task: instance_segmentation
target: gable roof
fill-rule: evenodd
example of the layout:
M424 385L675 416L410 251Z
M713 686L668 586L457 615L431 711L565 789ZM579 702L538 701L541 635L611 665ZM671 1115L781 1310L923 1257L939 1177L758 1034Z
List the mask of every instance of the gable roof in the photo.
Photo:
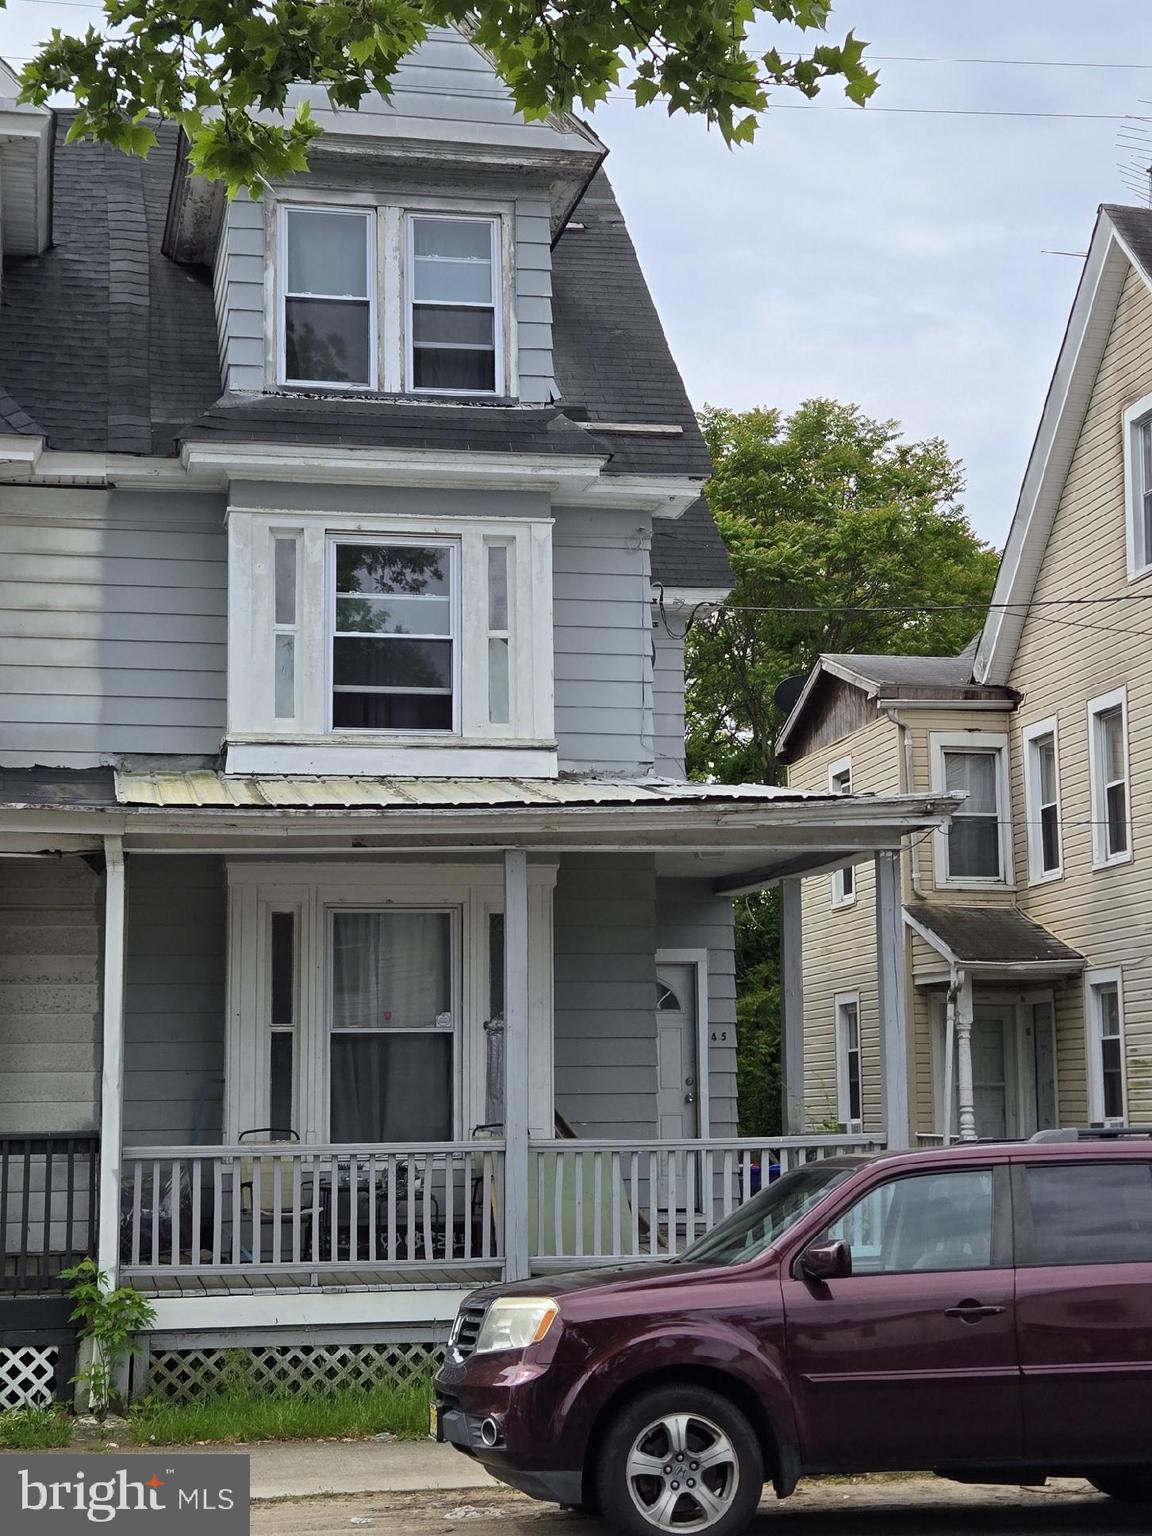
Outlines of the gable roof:
M1041 416L1002 559L991 606L978 647L974 675L979 682L1004 685L1008 681L1062 492L1088 409L1094 383L1111 331L1124 281L1133 269L1152 289L1152 210L1105 204L1099 210L1096 225Z
M606 474L707 478L709 456L609 182L602 171L593 179L572 223L554 247L555 373L564 398L546 407L337 397L320 400L290 392L222 399L211 273L204 267L180 265L162 253L170 190L179 152L179 129L158 123L159 144L143 162L104 145L64 142L72 114L61 112L55 126L54 243L39 256L7 259L0 296L0 391L10 392L11 408L0 398L0 430L41 434L53 450L169 455L182 440L316 443L603 456ZM661 520L654 542L653 578L674 586L728 587L732 579L724 547L705 504L698 501L679 521ZM659 433L612 431L620 426L665 428Z

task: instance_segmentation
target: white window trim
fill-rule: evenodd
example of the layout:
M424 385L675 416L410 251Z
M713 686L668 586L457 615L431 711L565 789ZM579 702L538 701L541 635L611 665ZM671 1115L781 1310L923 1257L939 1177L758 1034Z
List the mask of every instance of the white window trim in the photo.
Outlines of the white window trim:
M504 295L504 242L502 236L503 221L499 217L460 212L449 208L438 211L408 207L404 209L403 313L404 349L404 386L407 393L436 397L483 396L493 398L503 395L506 378L504 351L505 315L508 307ZM414 289L415 258L413 236L414 218L468 220L488 223L490 231L492 305L494 328L494 389L490 391L470 389L447 389L416 386L414 380L414 329L412 317L416 301Z
M707 949L662 949L656 951L655 964L657 969L665 965L686 965L694 968L696 1031L697 1137L706 1138L710 1133L710 1041L708 968L709 956Z
M365 393L412 394L417 398L519 398L519 328L515 310L515 204L508 200L416 195L384 202L375 194L311 188L305 193L285 190L266 200L264 304L265 311L264 368L267 388L289 390L319 388L331 393ZM406 310L408 213L487 220L496 226L494 286L497 350L496 390L410 391ZM371 298L373 305L373 385L285 381L284 286L287 270L284 224L286 208L313 208L374 216Z
M1097 870L1131 862L1133 857L1132 798L1131 769L1129 751L1127 693L1124 686L1089 701L1087 708L1088 724L1088 748L1093 858L1092 868ZM1098 715L1117 707L1121 708L1125 773L1126 849L1117 853L1109 853L1107 839L1107 806L1099 744Z
M276 223L278 249L281 255L275 301L274 324L276 336L276 382L290 389L317 389L369 393L378 390L380 374L380 268L377 223L370 208L338 205L318 201L315 206L301 200L278 204ZM291 212L308 212L312 205L318 211L359 220L365 229L368 321L369 382L365 384L288 378L286 353L287 337L286 307L288 299L288 226Z
M854 866L847 866L853 869L851 889L846 894L844 886L844 868L839 868L831 875L831 905L835 910L856 906L857 898L855 871ZM853 760L851 756L844 756L829 764L827 779L829 794L841 793L836 786L836 780L847 775L848 783L847 793L853 793Z
M1058 724L1056 716L1026 726L1022 733L1023 770L1029 882L1035 884L1052 882L1063 878L1064 832L1062 821ZM1045 870L1043 866L1043 842L1040 812L1040 780L1033 761L1033 744L1050 735L1053 741L1057 827L1060 860L1054 869Z
M1137 448L1138 429L1144 420L1152 415L1152 393L1135 402L1123 412L1123 446L1126 522L1127 571L1129 580L1135 580L1152 570L1152 549L1143 549L1143 514L1140 458Z
M318 773L434 774L444 776L556 777L557 769L554 698L551 519L329 514L321 510L229 509L228 699L227 772ZM459 547L458 599L461 609L457 627L458 713L456 732L413 732L331 729L331 542L356 539L451 543ZM298 537L294 722L275 718L274 710L275 627L273 537ZM494 539L510 546L510 722L490 722L488 676L487 545Z
M224 1137L231 1144L242 1130L268 1125L270 912L297 909L297 956L298 991L294 1040L294 1100L301 1142L321 1145L327 1141L330 1085L329 1032L330 913L334 909L452 909L455 913L453 1012L457 1038L454 1136L466 1138L484 1120L486 1047L482 1025L488 1014L488 915L503 908L502 874L499 866L458 864L379 866L228 861L229 937L225 1056ZM555 864L529 864L529 1112L532 1135L549 1137L554 1131L553 1080L552 896L557 873Z
M931 733L930 746L932 785L934 792L943 793L945 784L944 755L946 751L964 750L993 751L997 753L997 804L999 835L1000 877L958 877L950 875L947 832L937 830L933 835L936 883L941 888L964 889L1011 889L1014 880L1013 871L1011 815L1008 767L1008 736L1003 733L960 731Z
M335 532L328 535L325 563L325 589L327 596L327 630L325 651L327 667L327 702L326 731L378 738L415 737L436 741L450 740L461 733L461 652L462 564L459 540L448 538L439 539L392 535L346 534ZM348 543L403 547L433 547L446 549L449 555L450 633L445 638L451 640L451 676L452 722L450 730L427 729L379 730L372 728L336 727L333 722L335 691L333 659L336 624L336 550L339 545Z
M1109 1125L1127 1123L1128 1107L1128 1080L1122 968L1117 966L1084 971L1083 984L1089 1118L1093 1124L1105 1121L1104 1110L1103 1069L1101 1055L1101 1017L1098 1009L1096 993L1098 988L1114 984L1116 988L1120 1029L1121 1079L1123 1114L1119 1121L1115 1116L1108 1120Z
M864 1088L863 1073L863 1038L860 993L856 991L835 993L834 1002L836 1080L837 1118L847 1134L862 1133ZM857 1032L857 1052L860 1080L860 1117L853 1119L850 1114L851 1102L848 1055L849 1048L846 1010L849 1006L855 1008Z

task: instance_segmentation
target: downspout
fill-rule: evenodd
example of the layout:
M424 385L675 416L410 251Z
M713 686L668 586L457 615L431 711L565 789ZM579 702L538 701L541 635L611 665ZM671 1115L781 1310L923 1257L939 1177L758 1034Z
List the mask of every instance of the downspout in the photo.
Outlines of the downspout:
M902 789L904 793L913 793L914 775L913 745L905 721L893 711L892 717L897 727L899 746L902 758ZM918 900L923 901L927 899L920 882L920 870L918 838L914 835L909 838L910 886L912 893Z

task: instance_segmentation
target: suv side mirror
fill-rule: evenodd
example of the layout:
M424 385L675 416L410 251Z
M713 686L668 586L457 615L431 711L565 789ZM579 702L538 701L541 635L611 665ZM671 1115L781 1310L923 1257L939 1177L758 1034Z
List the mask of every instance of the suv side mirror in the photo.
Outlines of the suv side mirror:
M839 1239L813 1244L803 1251L800 1257L800 1270L805 1279L820 1282L851 1276L852 1270L851 1250L845 1241Z

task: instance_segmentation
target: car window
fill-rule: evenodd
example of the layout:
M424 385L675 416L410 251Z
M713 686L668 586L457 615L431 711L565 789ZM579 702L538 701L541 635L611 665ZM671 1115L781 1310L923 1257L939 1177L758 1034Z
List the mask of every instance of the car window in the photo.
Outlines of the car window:
M843 1240L851 1248L853 1274L983 1269L991 1265L993 1222L993 1178L991 1169L933 1173L896 1179L874 1188L827 1229L822 1241Z
M837 1185L851 1176L856 1168L826 1161L811 1163L785 1173L684 1251L675 1262L686 1264L706 1263L718 1265L732 1265L746 1262L763 1252L804 1216Z
M1062 1162L1044 1166L1028 1165L1026 1175L1033 1225L1033 1264L1058 1265L1152 1261L1152 1162L1071 1164Z

